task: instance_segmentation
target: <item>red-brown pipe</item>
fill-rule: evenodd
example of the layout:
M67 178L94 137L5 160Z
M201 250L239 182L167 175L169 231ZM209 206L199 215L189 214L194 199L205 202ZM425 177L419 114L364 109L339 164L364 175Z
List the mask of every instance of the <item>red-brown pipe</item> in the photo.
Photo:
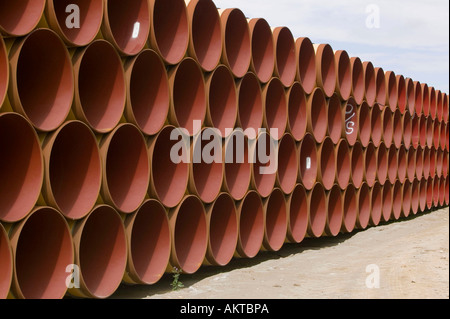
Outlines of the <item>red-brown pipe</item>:
M238 110L238 98L235 85L234 78L229 69L224 65L219 65L211 74L207 75L206 80L207 108L205 124L212 127L216 128L220 131L221 137L226 137L232 133L227 131L235 128Z
M433 146L432 148L431 146L429 155L430 157L430 176L434 178L434 177L436 174L436 170L437 164L436 157L437 155L436 150Z
M15 41L10 52L10 73L9 97L13 110L23 115L40 131L48 132L56 129L66 119L71 107L74 91L74 83L72 67L69 54L63 42L55 32L48 29L38 29L26 36ZM32 76L29 75L32 69Z
M267 199L263 199L264 223L265 225L264 232L263 248L269 251L279 251L284 244L287 232L287 223L288 217L286 204L284 194L279 188L275 188Z
M423 154L424 152L421 146L416 151L416 177L420 180L423 176L424 178L424 159Z
M446 148L446 126L447 126L445 122L442 121L440 124L440 149L444 151Z
M383 124L382 111L378 104L377 103L371 108L370 112L371 112L370 116L371 120L371 140L375 146L375 147L379 147L381 143L383 134Z
M146 135L153 135L160 131L164 125L168 114L170 99L168 78L165 66L162 60L155 51L147 49L143 51L125 64L125 68L127 95L125 114L127 121L134 124Z
M408 157L404 145L402 145L397 151L397 158L398 174L397 172L398 179L402 184L406 181L408 164Z
M433 121L433 144L432 144L434 148L439 149L440 145L440 141L441 127L440 128L441 123L437 121Z
M431 148L433 145L434 127L434 120L430 117L432 116L428 116L426 119L426 143L427 147Z
M442 93L443 97L442 96L443 102L443 116L442 120L445 122L448 122L449 118L449 95L445 93Z
M273 37L275 52L275 61L274 76L279 78L282 83L285 87L290 87L295 80L296 76L296 66L295 43L292 33L289 28L285 27L277 27L273 29Z
M187 16L189 24L189 33L190 31L188 53L192 57L197 61L204 71L209 72L213 71L219 64L221 57L223 41L222 36L220 16L214 3L210 0L190 0L186 2L187 12ZM164 41L164 39L158 37L159 41Z
M25 219L18 223L14 224L9 232L10 240L14 261L14 271L11 289L11 293L13 297L23 299L59 299L63 297L67 291L66 280L69 275L66 271L68 266L74 263L74 251L73 244L69 227L65 219L59 212L52 208L46 207L36 207Z
M345 139L341 139L337 146L335 150L336 162L336 180L341 189L345 189L350 182L351 172L352 172L351 153L348 143Z
M310 39L306 37L301 37L296 40L296 50L295 48L297 63L297 80L301 83L304 90L306 94L311 94L316 86L317 79L316 70L316 54L312 43Z
M331 97L335 90L336 86L336 67L335 63L334 52L332 48L329 44L314 44L314 47L316 55L316 70L317 86L322 89L326 97Z
M127 266L127 239L123 222L119 213L111 207L106 205L99 205L87 216L82 220L76 223L72 230L72 234L75 250L75 264L79 267L80 283L80 288L70 288L69 293L74 296L79 297L103 299L112 295L117 289L121 282Z
M73 57L73 63L75 79L75 94L73 110L77 118L85 122L97 133L107 133L113 130L120 120L124 111L126 99L126 81L122 64L119 56L112 45L108 42L104 40L96 40L87 46L78 50Z
M367 147L369 143L371 140L371 127L372 121L371 116L371 112L369 104L365 101L363 101L357 112L358 120L358 124L359 128L357 133L358 135L358 139L360 140L363 147Z
M395 72L391 71L387 71L385 72L386 84L386 100L387 104L393 113L397 108L397 104L399 99L398 94L398 89Z
M427 119L425 116L421 116L420 118L419 131L419 145L423 148L425 148L427 145Z
M442 90L436 90L436 104L437 102L436 109L436 120L440 122L443 121L443 112L444 106L443 95L441 91Z
M383 203L382 216L382 220L387 223L390 219L392 215L393 207L393 193L392 188L393 190L394 185L389 182L385 182L387 183L383 186Z
M412 126L411 131L411 143L414 149L416 149L419 147L420 143L420 117L416 115L413 115L411 121L412 121L411 126Z
M393 115L393 142L396 148L398 149L402 145L403 139L403 124L402 119L403 117L399 109L396 109Z
M178 269L187 274L193 274L199 269L206 255L208 243L208 227L205 209L202 203L195 195L187 195L180 203L177 207L169 210L169 223L171 231L172 241L172 250L170 260L170 266ZM190 227L185 226L190 225Z
M393 205L392 210L392 216L396 221L400 218L402 211L403 202L402 195L402 191L403 187L402 183L398 180L394 183L392 190Z
M262 245L264 236L264 217L263 206L261 198L256 191L249 191L242 201L236 203L239 223L239 231L238 242L236 252L240 257L249 258L255 257L258 253Z
M273 34L270 26L266 20L262 18L257 18L248 20L252 49L252 54L250 68L257 76L262 83L267 83L272 78L275 65L275 55Z
M445 180L445 204L448 205L449 205L450 200L449 199L450 189L449 176L447 176Z
M345 50L339 50L334 53L335 57L336 77L336 88L335 90L342 101L345 101L349 99L352 91L352 71L351 67L350 58L348 54Z
M397 179L399 166L398 165L398 155L397 150L393 144L389 149L388 152L388 178L391 184L394 184Z
M208 246L206 254L206 260L208 264L219 266L225 266L230 262L236 249L238 237L238 224L236 208L233 199L227 193L221 193L214 202L206 208L207 212L207 221L209 232Z
M312 133L317 143L322 143L326 135L327 131L327 104L325 96L323 90L319 88L316 88L307 100L307 128L308 132Z
M424 148L423 151L422 155L423 161L423 176L426 180L430 175L430 167L431 163L430 154L430 149L428 148Z
M250 66L252 54L252 44L250 38L250 31L247 20L244 14L240 9L234 8L226 9L220 12L221 17L223 41L224 40L222 58L222 62L229 67L233 74L237 78L242 78L247 72Z
M318 176L317 181L323 185L326 190L331 190L334 184L336 177L337 164L336 159L336 150L331 139L328 136L319 147L318 150Z
M9 62L8 55L4 41L1 35L0 33L0 111L7 93L9 82Z
M274 77L269 82L269 83L262 87L262 97L264 112L263 125L270 133L272 137L278 140L282 137L286 130L288 114L286 94L282 83L279 78ZM274 129L278 130L277 133Z
M146 195L150 179L150 166L146 143L144 137L137 127L131 124L121 124L100 142L100 151L102 162L102 168L103 172L101 194L104 202L116 208L119 212L126 213L130 213L138 209L144 200Z
M307 194L305 188L301 184L297 184L292 193L287 197L286 202L288 213L287 240L292 243L299 243L303 241L307 233L309 215L308 217L308 207Z
M0 224L0 299L6 299L8 295L10 288L12 280L13 272L13 258L11 250L10 242L7 233L2 224Z
M436 176L434 176L433 181L433 207L435 208L439 207L439 200L440 194L439 196L440 187L439 182L440 184L440 178Z
M274 187L277 178L278 158L278 145L275 144L276 141L266 132L262 132L257 138L254 151L254 160L251 183L253 189L257 190L261 197L264 198L268 197L271 193Z
M450 126L447 121L446 126L446 132L445 137L446 143L446 147L445 147L448 152L450 149L450 133L449 135L450 131L448 130L450 130Z
M429 87L430 106L429 113L430 116L433 121L436 120L437 109L437 105L436 90L434 87Z
M444 177L446 177L448 176L449 166L449 152L446 150L445 149L443 156L443 165L442 163L443 168L442 173Z
M252 172L252 161L249 160L249 155L252 150L249 147L248 139L242 130L236 130L225 140L223 148L224 163L223 190L228 193L237 201L243 199L249 188Z
M412 210L412 184L407 180L402 186L402 216L406 218L409 217L410 214Z
M410 148L407 152L407 177L409 182L412 184L416 176L417 154L417 150Z
M371 197L371 206L372 208L370 218L370 225L374 226L378 226L381 220L383 208L383 188L377 181L371 189L370 199Z
M314 137L308 132L300 143L299 148L299 182L304 186L306 190L311 190L314 186L317 180L318 168L318 157L316 145Z
M220 135L215 129L209 128L204 128L198 136L194 137L191 152L191 157L189 169L190 174L189 178L188 189L190 193L196 195L205 203L212 203L220 193L224 174L224 167L222 155L222 141ZM203 154L207 153L211 158L205 158Z
M403 75L396 75L396 80L398 91L398 101L397 105L399 110L400 110L401 114L404 114L406 110L407 106L407 92L406 81Z
M386 88L386 80L385 76L384 71L382 68L378 67L376 69L375 67L376 87L376 102L382 106L383 106L387 105Z
M311 191L307 192L307 203L309 219L308 224L308 235L312 237L318 238L324 233L326 226L327 215L326 204L326 195L325 190L322 184L316 183Z
M352 97L346 102L344 102L342 110L344 114L345 122L345 135L350 146L354 145L358 139L358 132L360 129L358 111L358 106L356 102Z
M415 114L416 116L420 116L423 115L423 96L422 92L421 83L417 81L414 81L415 101Z
M344 127L344 120L341 103L339 96L335 92L331 98L327 99L327 104L328 102L327 109L328 107L327 114L328 119L327 124L327 134L332 140L335 145L337 144L343 135Z
M12 37L18 37L23 36L31 32L38 24L44 11L46 0L38 0L36 1L16 1L12 2L8 1L0 1L0 33Z
M124 2L125 1L104 0L104 14L103 23L101 27L102 33L106 40L114 45L114 46L121 55L135 55L141 51L144 47L148 38L151 25L150 20L151 20L149 2L148 0L135 0ZM176 12L174 5L172 2L172 10ZM168 16L164 16L164 20L168 20Z
M382 113L383 122L382 126L383 128L383 132L382 139L387 148L391 147L392 143L393 143L394 129L393 122L394 114L389 107L385 107Z
M298 175L299 163L298 155L295 140L290 133L286 133L280 141L278 148L278 159L277 180L277 184L284 193L288 194L292 193L294 189L297 182Z
M429 96L430 91L428 86L426 83L422 83L421 85L422 97L422 115L426 117L430 114L430 94Z
M2 181L0 184L0 221L13 223L22 219L32 210L38 199L43 181L44 170L43 169L43 159L38 136L30 123L22 116L15 113L0 113L0 176L2 176Z
M207 103L205 83L202 70L196 61L191 58L186 58L169 71L169 85L171 93L171 101L169 111L169 122L174 126L187 129L191 136L197 134L203 123L206 113ZM200 127L196 129L194 121L200 121Z
M429 176L426 181L427 184L426 189L426 206L427 210L431 210L433 208L433 204L434 194L433 195L434 189L434 181L432 177L430 176Z
M150 199L145 201L137 211L125 218L124 222L127 239L127 244L128 258L126 271L124 277L124 281L129 283L146 284L146 285L153 284L159 281L163 275L167 267L171 251L171 238L168 218L164 206L156 200Z
M365 229L368 227L372 213L371 214L372 207L371 190L367 183L363 183L359 190L358 189L356 194L358 206L358 213L356 223L356 227L360 229Z
M439 206L442 207L445 205L445 195L446 197L445 191L446 193L445 186L445 181L446 183L445 177L442 176L440 179L439 184Z
M377 156L376 149L372 143L371 142L365 150L364 156L365 174L364 179L370 187L373 187L376 181L377 171L378 166L377 161Z
M45 174L45 180L42 191L45 202L49 205L58 209L66 218L73 219L80 219L86 216L93 208L97 200L100 191L102 176L102 171L99 150L95 136L88 126L82 122L76 121L69 121L64 124L56 131L47 137L44 141L42 147L44 156Z
M171 153L174 148L186 152L190 149L188 142L185 141L186 137L182 133L182 131L172 126L165 126L156 136L151 138L148 142L151 167L151 175L149 191L150 195L154 197L167 207L172 208L178 205L182 199L186 191L189 177L189 158L187 154L181 157L179 163L172 160Z
M307 104L306 95L304 90L299 82L294 82L287 92L288 110L288 123L287 125L288 129L296 141L301 141L306 133L307 125Z
M411 212L415 215L417 214L419 210L420 192L420 186L419 181L418 179L414 179L414 180L411 184Z
M341 193L341 189L338 185L334 185L332 189L326 194L326 206L327 216L325 233L329 236L336 236L340 233L342 224L343 222L344 214L343 199Z
M403 139L403 143L408 150L410 149L412 142L412 137L413 131L411 115L410 116L409 110L406 110L402 117L402 123Z
M71 0L49 0L46 5L45 12L47 21L50 27L57 32L60 37L64 40L67 45L71 47L87 45L94 40L98 33L102 24L103 16L104 4L102 0L87 0L77 1L76 5L78 6L77 11L73 11L70 6L74 2ZM82 20L80 17L80 24L75 27L68 24L69 15L74 14L78 11L82 16Z
M363 64L359 57L352 57L350 60L352 76L352 92L351 96L355 99L356 104L360 105L364 99L365 89L365 77Z
M406 76L405 81L406 95L407 109L411 115L415 114L415 110L416 96L414 81L410 78Z
M357 191L351 183L343 193L344 217L341 231L347 233L351 233L355 229L358 216L358 210Z
M237 82L238 102L238 111L237 126L240 127L245 131L249 129L253 130L256 134L262 126L264 115L262 97L262 92L258 78L254 73L248 72L242 79ZM251 138L256 138L256 135Z
M365 169L364 150L360 142L356 142L354 146L350 148L351 166L351 183L357 188L359 188L363 182L365 174Z
M444 151L440 150L441 149L436 149L436 175L438 176L442 176L443 174L444 153Z
M420 197L419 200L419 208L421 212L425 212L427 204L427 180L426 178L422 178L420 179L419 192Z
M365 81L365 100L369 105L370 107L374 106L374 105L376 101L376 78L375 69L371 61L365 61L367 62L363 62L363 66Z
M382 143L379 148L376 149L377 165L377 173L376 171L378 181L382 186L385 184L388 177L389 159L388 154L388 150L383 143Z

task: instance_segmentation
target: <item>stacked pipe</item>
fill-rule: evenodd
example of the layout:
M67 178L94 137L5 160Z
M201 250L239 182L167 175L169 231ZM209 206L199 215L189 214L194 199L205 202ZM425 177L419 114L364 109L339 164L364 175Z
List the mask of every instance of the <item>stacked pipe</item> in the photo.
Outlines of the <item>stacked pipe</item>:
M287 27L273 28L262 18L248 20L239 8L218 10L211 0L141 0L125 1L99 0L79 1L43 0L35 1L0 1L0 251L0 298L60 298L66 295L93 298L108 298L122 283L152 285L174 268L191 275L203 265L225 266L234 258L254 258L261 250L278 251L285 242L300 243L307 237L334 236L448 205L448 165L449 155L448 94L348 55L347 51L334 51L329 44L314 44L306 37L295 39ZM212 154L212 161L196 158L197 154ZM181 154L179 161L173 161L174 148ZM76 27L78 9L82 17Z

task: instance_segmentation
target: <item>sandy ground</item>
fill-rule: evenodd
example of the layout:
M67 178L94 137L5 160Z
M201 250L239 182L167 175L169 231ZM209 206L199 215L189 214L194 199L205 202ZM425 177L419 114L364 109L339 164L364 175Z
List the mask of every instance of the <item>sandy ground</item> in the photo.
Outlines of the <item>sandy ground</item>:
M311 298L315 299L332 298L449 298L449 210L446 208L422 215L347 235L341 235L335 238L308 239L299 245L286 244L278 253L261 252L255 259L235 259L227 267L202 267L199 272L193 275L181 275L180 279L186 287L173 293L170 286L172 275L167 273L160 282L152 286L121 286L112 298L201 299L255 299L292 298L296 299ZM367 281L372 287L379 278L379 288L367 288Z

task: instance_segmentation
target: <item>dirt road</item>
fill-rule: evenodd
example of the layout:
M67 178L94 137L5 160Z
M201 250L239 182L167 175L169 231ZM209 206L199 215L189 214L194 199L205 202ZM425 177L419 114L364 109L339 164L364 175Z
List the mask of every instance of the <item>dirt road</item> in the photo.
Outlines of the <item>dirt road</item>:
M172 276L168 273L158 284L151 286L121 286L113 298L167 298L202 299L206 298L233 299L312 298L316 299L325 298L449 298L449 210L446 208L422 215L347 235L341 235L335 238L308 239L299 245L286 244L281 251L275 253L263 252L253 259L235 259L227 267L202 267L199 272L193 275L181 275L180 279L186 287L176 292L171 291Z

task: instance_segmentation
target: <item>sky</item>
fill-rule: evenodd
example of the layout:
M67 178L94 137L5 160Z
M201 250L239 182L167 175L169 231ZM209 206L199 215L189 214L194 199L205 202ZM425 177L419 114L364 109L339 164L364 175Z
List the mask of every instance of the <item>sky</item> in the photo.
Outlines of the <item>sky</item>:
M309 37L313 43L329 43L334 50L346 50L351 57L359 57L364 61L371 61L375 67L381 67L386 71L390 70L434 87L449 94L449 0L324 0L213 0L218 8L240 8L248 18L265 18L272 27L285 26L289 28L295 37Z

